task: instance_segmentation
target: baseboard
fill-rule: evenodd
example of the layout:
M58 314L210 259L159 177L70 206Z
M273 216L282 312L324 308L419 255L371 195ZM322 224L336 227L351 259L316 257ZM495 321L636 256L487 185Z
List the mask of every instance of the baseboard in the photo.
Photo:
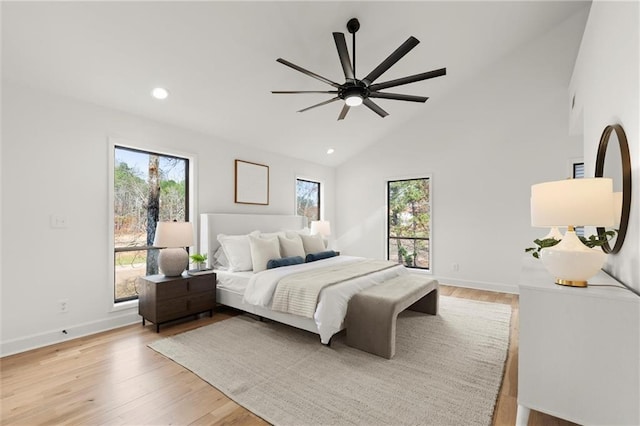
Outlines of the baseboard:
M518 285L512 284L506 284L489 282L475 281L463 280L454 278L446 277L433 276L433 278L438 280L439 284L482 290L514 294L519 294L519 289Z
M76 325L68 327L63 330L58 329L6 341L0 342L0 357L11 355L82 337L140 322L140 317L137 312L130 312L117 316L113 316L109 318Z
M124 314L106 319L90 322L68 327L64 330L66 334L58 329L6 341L0 343L0 357L3 357L50 345L121 327L128 325L134 324L140 321L140 316L135 312L124 313ZM514 285L477 281L464 280L447 277L434 276L433 278L438 280L440 284L468 288L491 291L515 294L519 293L518 285Z

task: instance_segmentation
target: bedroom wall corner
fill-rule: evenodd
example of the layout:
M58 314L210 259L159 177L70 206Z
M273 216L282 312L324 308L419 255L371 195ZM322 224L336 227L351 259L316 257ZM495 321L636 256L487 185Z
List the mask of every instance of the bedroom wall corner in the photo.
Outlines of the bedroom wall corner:
M573 116L583 118L581 123L584 140L585 176L593 176L600 137L605 127L611 124L621 124L627 136L631 156L632 200L629 223L624 244L618 254L608 256L604 269L619 280L640 291L640 198L638 189L640 185L640 85L640 5L637 1L626 2L593 1L569 88L569 95L576 98Z

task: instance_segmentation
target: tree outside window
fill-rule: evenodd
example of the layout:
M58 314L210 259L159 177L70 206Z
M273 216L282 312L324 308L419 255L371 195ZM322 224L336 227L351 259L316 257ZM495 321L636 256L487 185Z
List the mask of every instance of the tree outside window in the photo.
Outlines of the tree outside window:
M430 194L430 178L417 178L411 179L388 181L387 188L388 203L387 207L388 213L388 259L405 265L409 267L430 270L430 223L431 217Z
M307 217L309 222L320 220L320 182L301 179L296 179L296 214Z
M114 302L138 299L135 283L139 276L158 274L157 260L158 250L152 248L157 222L174 220L185 221L188 216L188 174L189 163L187 159L117 146L114 151L114 253L115 263Z

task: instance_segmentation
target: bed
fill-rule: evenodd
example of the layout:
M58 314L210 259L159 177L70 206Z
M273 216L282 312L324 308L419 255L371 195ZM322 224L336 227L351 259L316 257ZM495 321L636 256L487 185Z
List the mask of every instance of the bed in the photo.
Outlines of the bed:
M351 256L337 256L308 263L298 264L255 272L251 270L235 271L216 269L218 283L217 288L217 302L246 312L318 334L322 343L329 344L332 336L344 328L344 320L349 299L360 290L376 285L400 275L408 273L402 265L388 265L369 273L364 273L321 289L317 298L317 305L310 317L274 310L275 297L273 292L277 283L285 279L293 279L302 273L319 274L328 269L353 268L367 263L367 259ZM306 228L307 220L303 216L283 215L227 214L207 213L200 216L200 252L207 254L209 266L215 267L214 262L221 252L218 236L260 235L286 232L301 232Z

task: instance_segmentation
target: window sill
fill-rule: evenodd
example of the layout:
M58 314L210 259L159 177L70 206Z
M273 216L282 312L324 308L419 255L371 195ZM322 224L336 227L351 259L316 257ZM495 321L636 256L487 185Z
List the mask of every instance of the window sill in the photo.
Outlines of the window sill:
M407 267L408 270L412 273L414 273L426 275L433 275L433 273L431 269L424 269Z
M114 312L128 310L139 307L138 306L138 300L131 300L129 301L121 302L113 304L110 310L110 312Z

